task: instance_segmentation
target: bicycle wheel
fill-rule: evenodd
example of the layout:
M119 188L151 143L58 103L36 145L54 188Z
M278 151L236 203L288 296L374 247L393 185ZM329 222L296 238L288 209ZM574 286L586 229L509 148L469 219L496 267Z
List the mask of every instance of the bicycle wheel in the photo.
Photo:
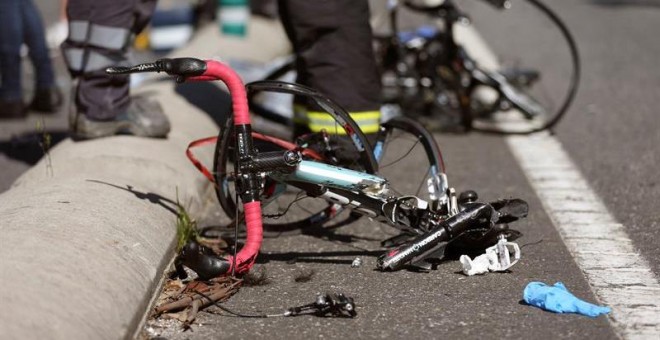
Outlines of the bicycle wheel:
M308 139L300 138L297 143L256 133L252 133L255 146L259 151L270 151L298 149L303 151L303 158L345 167L347 164L337 164L337 159L331 155L335 152L353 152L356 162L351 166L371 174L376 173L377 165L371 146L362 132L346 111L314 90L295 84L276 81L261 81L247 84L248 91L273 91L308 96L316 100L319 105L325 109L336 122L336 130L327 132L327 139L312 136ZM264 229L278 232L282 232L320 225L335 217L343 210L341 206L313 197L319 186L302 183L283 184L265 176L261 195ZM241 212L237 210L236 199L234 168L235 141L233 139L233 125L229 121L227 127L220 133L214 156L214 175L217 183L216 191L221 207L230 218L241 218ZM316 143L330 142L326 145L316 144Z
M553 128L562 118L568 110L575 96L579 83L581 67L578 49L569 29L555 12L540 0L512 0L508 9L498 9L481 1L463 1L460 5L470 16L473 28L457 28L457 40L463 40L463 45L477 62L478 66L486 72L490 72L499 80L488 77L489 82L505 82L505 87L515 100L491 100L496 98L487 86L477 87L474 92L472 106L485 108L486 115L475 115L473 125L475 130L485 132L509 134L526 134ZM543 109L541 114L532 115L526 114L517 106L516 99L522 104L526 102ZM486 44L476 42L470 30L477 33L476 41L482 39Z

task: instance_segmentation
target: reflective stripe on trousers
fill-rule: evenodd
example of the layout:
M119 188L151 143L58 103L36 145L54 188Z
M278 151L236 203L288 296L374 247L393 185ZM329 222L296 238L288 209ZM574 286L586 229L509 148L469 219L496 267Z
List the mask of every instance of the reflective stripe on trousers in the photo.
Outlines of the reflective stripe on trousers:
M330 133L335 133L343 135L347 133L340 127L335 119L329 114L325 112L308 111L306 115L307 120L306 123L312 132L318 132L324 129ZM353 112L349 113L351 117L365 134L377 133L379 129L380 118L381 114L377 109L373 111Z
M75 72L86 72L104 69L109 66L123 65L126 64L126 49L131 40L131 32L128 28L114 27L95 24L91 24L87 21L75 20L69 21L69 35L67 39L68 44L63 45L63 52L68 68Z

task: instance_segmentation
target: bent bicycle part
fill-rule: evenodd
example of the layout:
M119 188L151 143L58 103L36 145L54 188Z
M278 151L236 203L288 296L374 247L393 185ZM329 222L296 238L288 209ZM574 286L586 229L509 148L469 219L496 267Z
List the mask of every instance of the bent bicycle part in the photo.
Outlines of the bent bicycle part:
M111 67L105 70L109 74L124 74L142 72L165 72L176 77L177 82L191 81L206 81L219 80L225 83L232 98L232 113L237 144L237 161L240 167L245 167L252 162L256 156L252 141L251 130L251 123L248 108L246 90L239 76L230 68L226 65L216 61L191 58L164 58L153 63L149 63L128 67ZM228 265L220 267L218 274L237 273L246 273L253 265L262 243L262 232L261 207L259 199L259 180L255 172L247 171L237 184L244 208L247 237L245 244L235 256L231 256L225 261Z
M263 237L262 192L266 182L272 180L288 185L302 187L311 194L350 208L354 211L403 230L420 235L412 242L389 254L382 264L383 269L395 270L408 263L421 260L433 255L441 242L454 240L470 230L491 230L493 225L513 221L526 215L526 203L511 200L486 204L473 202L477 199L476 194L461 195L460 205L452 188L447 189L448 203L446 210L433 210L428 202L412 195L401 195L391 188L386 178L368 172L337 166L304 158L305 150L288 148L286 142L279 143L280 150L272 151L256 150L254 139L260 135L252 132L247 107L245 89L235 73L225 65L214 61L202 61L191 58L176 59L165 59L131 68L109 68L108 73L125 73L151 71L163 71L177 76L177 81L196 80L223 80L227 85L232 97L233 117L230 128L224 131L234 147L231 154L234 159L236 171L234 181L237 195L243 204L243 213L246 226L247 238L243 247L227 260L211 255L202 248L193 244L186 245L178 264L182 265L186 263L202 272L201 277L232 273L244 274L251 268L259 251ZM374 164L373 152L369 143L360 144L358 137L362 133L354 122L347 115L341 126L355 130L352 136L365 158L372 160L364 165ZM429 156L428 149L425 157L432 158L435 165L444 171L444 164L438 160L439 150L434 151L434 144L426 141L425 147L438 154ZM400 121L389 125L417 132L419 127L404 124ZM322 101L323 107L333 112L342 112L330 102ZM275 83L276 89L291 89L291 84ZM312 95L317 95L313 90L294 86L293 88ZM222 151L223 156L229 156L229 152Z
M512 218L524 218L527 214L528 204L521 200L512 200L505 203L500 201L489 204L483 203L471 202L464 204L460 212L443 220L436 221L434 228L395 248L378 257L377 268L384 271L394 271L410 265L426 269L430 263L422 263L437 257L443 257L437 253L447 245L468 235L472 236L479 235L474 243L480 243L481 249L485 249L492 244L496 244L502 235L507 236L505 232L508 228L497 228ZM489 237L495 237L494 243L484 242L486 240L491 241Z
M315 90L299 84L273 80L252 82L245 85L249 95L260 92L278 92L311 98L335 120L348 137L359 156L358 162L364 171L373 174L377 172L378 165L371 147L366 137L351 117L348 112L328 98ZM214 157L214 164L216 185L216 192L222 208L230 218L237 218L236 206L234 196L230 189L232 179L227 164L232 154L231 149L234 143L231 131L233 125L229 124L220 134ZM264 221L264 228L276 231L288 231L308 226L319 225L333 218L342 211L341 205L329 204L323 207L315 207L315 211L310 213L307 217L292 221L280 221L278 217ZM263 147L270 148L274 145L291 150L301 150L305 156L309 149L302 149L295 144L271 137L253 134L254 140L263 141ZM283 192L276 192L271 195L272 200ZM261 205L268 204L268 199L264 198ZM275 187L264 189L278 191ZM274 187L277 183L269 183ZM350 220L356 220L355 215Z

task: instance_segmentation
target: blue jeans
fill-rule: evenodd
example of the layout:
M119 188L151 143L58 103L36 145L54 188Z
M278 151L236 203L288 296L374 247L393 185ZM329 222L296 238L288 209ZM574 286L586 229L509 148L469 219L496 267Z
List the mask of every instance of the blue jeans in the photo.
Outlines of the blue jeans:
M24 42L29 48L29 56L35 69L36 77L36 88L41 89L47 89L54 86L54 73L45 39L44 27L39 13L32 0L0 0L0 98L7 101L22 100L21 65L20 48Z

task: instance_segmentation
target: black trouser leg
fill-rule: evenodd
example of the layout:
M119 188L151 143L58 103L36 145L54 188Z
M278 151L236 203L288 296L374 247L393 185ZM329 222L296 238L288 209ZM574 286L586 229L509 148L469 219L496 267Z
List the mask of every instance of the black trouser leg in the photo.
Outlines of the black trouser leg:
M285 30L293 45L297 58L298 81L321 92L350 112L362 128L368 133L377 128L381 91L380 79L374 57L372 42L372 32L369 23L369 6L367 0L318 0L314 1L304 0L280 0L279 6L280 13ZM321 111L312 103L302 102L298 98L297 103L305 105L309 111ZM315 131L318 124L310 120L311 115L306 118L308 127ZM368 112L368 115L360 115Z

